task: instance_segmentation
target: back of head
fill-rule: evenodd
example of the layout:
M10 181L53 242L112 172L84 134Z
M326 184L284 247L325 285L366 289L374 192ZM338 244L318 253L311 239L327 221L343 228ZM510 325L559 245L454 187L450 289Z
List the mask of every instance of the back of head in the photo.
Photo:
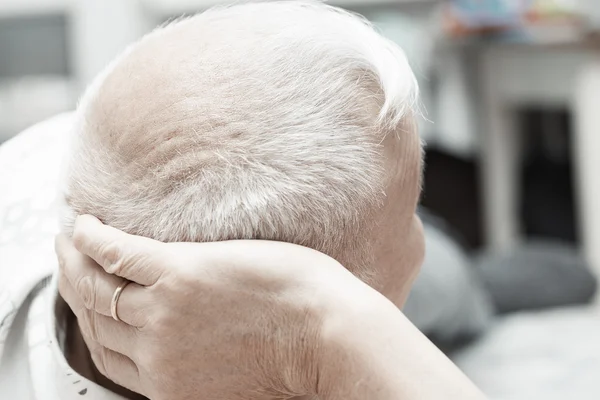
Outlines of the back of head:
M68 231L74 215L88 213L121 230L163 241L208 241L255 238L291 242L311 247L334 257L356 273L365 272L371 260L369 235L376 227L376 213L382 203L386 182L383 142L386 136L397 133L410 114L417 95L415 80L402 52L356 16L318 3L288 1L240 5L216 9L163 26L136 43L106 69L89 88L78 109L78 124L67 180L67 202L72 212L65 225Z

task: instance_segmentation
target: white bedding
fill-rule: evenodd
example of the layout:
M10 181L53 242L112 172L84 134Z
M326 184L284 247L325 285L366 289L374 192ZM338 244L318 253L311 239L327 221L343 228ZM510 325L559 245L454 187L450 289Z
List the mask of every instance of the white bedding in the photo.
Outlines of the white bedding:
M600 400L600 309L593 307L574 307L540 312L520 313L501 318L495 324L483 337L474 344L454 355L453 359L472 380L493 400Z

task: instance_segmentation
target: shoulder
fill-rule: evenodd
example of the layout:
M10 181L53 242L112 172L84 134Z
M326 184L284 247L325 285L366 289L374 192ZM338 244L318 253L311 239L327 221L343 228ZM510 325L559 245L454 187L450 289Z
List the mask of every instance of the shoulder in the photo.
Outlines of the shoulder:
M74 121L73 114L67 112L35 125L0 146L0 227L0 342L7 333L18 310L33 288L43 279L54 271L56 263L53 247L54 237L58 230L58 212L61 202L59 184L61 171Z
M65 138L73 128L75 119L74 111L73 112L62 113L33 125L5 142L0 144L0 165L4 165L14 161L20 161L18 155L38 151L50 143L56 144L61 141L61 138Z
M10 310L7 306L15 304L6 303L6 298L0 300L0 339L0 398L5 399L33 399L34 395L31 380L31 374L29 368L29 362L28 339L26 329L29 308L31 297L23 303L18 311L15 309L7 314L5 313ZM8 331L7 326L10 327L10 335L2 334L2 331Z
M72 113L62 114L35 125L0 146L0 217L0 277L2 267L11 262L2 251L3 248L10 248L14 246L27 246L29 251L33 251L31 246L49 235L53 236L56 232L57 224L57 212L60 205L60 178L74 121Z

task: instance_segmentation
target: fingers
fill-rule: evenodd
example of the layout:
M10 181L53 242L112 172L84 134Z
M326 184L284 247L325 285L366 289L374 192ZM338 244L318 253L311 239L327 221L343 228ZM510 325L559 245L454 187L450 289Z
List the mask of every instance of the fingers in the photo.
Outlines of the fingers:
M111 305L112 297L117 287L123 282L123 278L108 274L90 258L77 251L70 240L65 235L58 235L56 239L55 245L60 267L61 279L66 278L70 292L74 292L72 297L81 302L84 308L95 311L105 316L111 317ZM132 282L123 290L117 304L117 314L124 323L136 327L146 326L147 321L147 313L143 305L152 303L149 295L142 286ZM70 306L74 306L66 299ZM62 286L66 287L64 281Z
M162 258L161 250L163 243L139 236L131 235L101 223L98 219L89 215L77 216L73 233L73 244L78 251L90 257L103 267L105 271L145 286L153 285L158 281L163 271L161 263L157 261Z
M59 278L59 290L62 296L69 305L77 317L82 333L101 345L119 353L126 355L131 358L137 359L137 345L140 332L137 328L131 326L95 312L91 310L86 309L68 280L63 277Z
M82 335L89 350L93 362L100 373L117 384L137 393L144 394L143 390L143 386L140 381L139 369L131 359L124 355L118 353L102 346L84 334Z

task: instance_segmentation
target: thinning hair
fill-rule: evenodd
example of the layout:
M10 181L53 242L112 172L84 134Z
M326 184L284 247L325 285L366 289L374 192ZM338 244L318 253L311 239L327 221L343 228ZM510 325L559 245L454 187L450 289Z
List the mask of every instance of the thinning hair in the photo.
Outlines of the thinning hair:
M79 103L74 145L67 175L66 199L71 212L64 224L70 231L75 214L90 213L117 229L163 241L211 241L252 238L285 241L308 246L336 258L355 273L364 274L372 260L368 237L385 194L383 139L390 134L399 134L414 112L418 94L416 80L401 49L377 33L364 19L336 8L315 2L284 1L238 5L218 8L162 26L127 49L96 78Z

